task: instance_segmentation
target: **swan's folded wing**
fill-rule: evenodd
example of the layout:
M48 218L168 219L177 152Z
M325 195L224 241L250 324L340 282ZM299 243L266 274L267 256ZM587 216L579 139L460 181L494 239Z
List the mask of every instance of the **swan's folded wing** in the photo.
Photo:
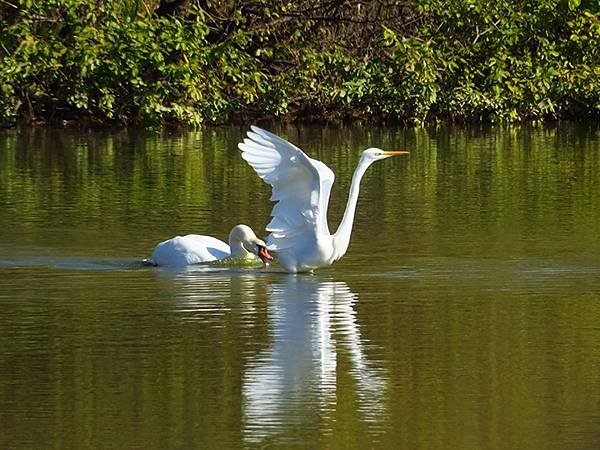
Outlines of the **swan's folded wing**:
M327 208L331 189L334 179L334 174L326 165L319 161L310 158L296 146L277 136L253 125L243 142L238 145L243 157L263 180L272 186L272 201L276 201L271 214L272 219L267 228L270 233L268 240L272 250L280 250L302 244L308 236L315 236L321 234L329 234L327 222Z

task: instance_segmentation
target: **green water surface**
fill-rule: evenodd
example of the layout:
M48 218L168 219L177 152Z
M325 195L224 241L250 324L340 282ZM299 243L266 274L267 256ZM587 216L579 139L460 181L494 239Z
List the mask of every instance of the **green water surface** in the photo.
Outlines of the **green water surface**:
M21 130L0 133L0 449L77 449L222 448L589 449L600 447L600 129L594 125L559 125L531 127L402 130L377 128L290 127L273 129L330 166L337 175L330 207L330 229L335 230L343 212L352 172L364 147L411 150L411 156L374 163L364 178L348 255L331 267L311 274L292 275L276 270L218 267L193 267L177 270L141 266L157 242L182 233L209 234L225 240L233 224L248 223L263 238L271 207L269 190L242 159L236 147L245 128L210 128L193 132Z

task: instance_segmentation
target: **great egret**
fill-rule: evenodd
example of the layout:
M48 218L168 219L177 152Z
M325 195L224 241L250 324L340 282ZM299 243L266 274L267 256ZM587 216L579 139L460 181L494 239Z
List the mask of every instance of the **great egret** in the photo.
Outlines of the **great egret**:
M334 234L330 234L327 221L327 210L331 188L335 177L333 172L323 163L307 156L302 150L285 140L267 131L253 125L246 138L238 145L243 157L263 180L272 186L271 200L276 202L271 213L272 219L266 228L270 233L267 239L269 249L277 252L278 259L289 272L309 271L332 264L346 253L349 244L359 192L360 182L367 168L374 162L391 156L409 154L405 151L384 151L377 148L369 148L363 152L353 175L347 205L339 227Z
M229 245L218 239L210 236L196 235L177 236L158 244L153 251L151 260L144 260L148 264L163 266L182 266L231 258L232 262L246 263L261 260L266 264L273 259L267 250L265 242L257 238L252 229L246 225L241 224L234 226L229 235Z

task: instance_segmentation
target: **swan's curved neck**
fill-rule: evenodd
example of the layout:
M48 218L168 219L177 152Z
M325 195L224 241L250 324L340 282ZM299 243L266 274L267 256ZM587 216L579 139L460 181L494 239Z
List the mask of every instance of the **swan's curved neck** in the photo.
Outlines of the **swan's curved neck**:
M237 256L245 258L250 256L251 254L243 245L242 240L235 238L230 238L229 242L230 250L230 256Z
M343 217L337 230L332 237L333 241L333 250L334 248L333 261L341 258L346 252L348 248L350 240L357 202L359 195L360 182L365 172L373 161L361 159L353 175L347 203Z

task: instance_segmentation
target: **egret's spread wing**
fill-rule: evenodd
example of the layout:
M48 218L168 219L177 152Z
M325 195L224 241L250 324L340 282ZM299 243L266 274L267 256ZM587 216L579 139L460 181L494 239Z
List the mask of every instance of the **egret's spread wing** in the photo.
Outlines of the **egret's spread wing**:
M334 173L322 162L309 158L302 150L281 138L253 125L243 142L238 145L242 152L242 156L263 180L272 186L271 200L277 202L272 211L272 219L266 229L270 232L269 245L274 249L280 250L302 243L308 235L329 234L327 222L327 208L331 189L334 179Z

